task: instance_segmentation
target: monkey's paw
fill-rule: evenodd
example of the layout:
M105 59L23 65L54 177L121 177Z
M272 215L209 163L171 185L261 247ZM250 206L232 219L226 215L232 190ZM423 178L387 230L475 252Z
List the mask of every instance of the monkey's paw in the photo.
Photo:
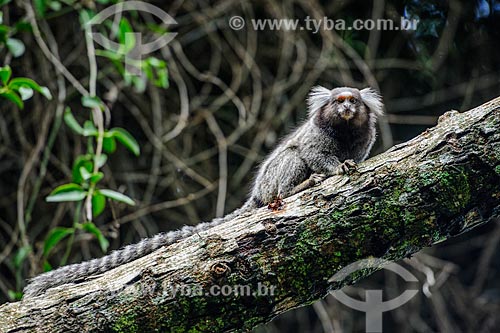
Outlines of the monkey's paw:
M337 167L335 174L339 175L352 174L357 169L357 165L354 160L348 159L350 160L346 160Z
M313 173L309 178L310 183L311 181L311 186L312 186L316 185L320 183L327 178L327 176L326 174L318 173Z

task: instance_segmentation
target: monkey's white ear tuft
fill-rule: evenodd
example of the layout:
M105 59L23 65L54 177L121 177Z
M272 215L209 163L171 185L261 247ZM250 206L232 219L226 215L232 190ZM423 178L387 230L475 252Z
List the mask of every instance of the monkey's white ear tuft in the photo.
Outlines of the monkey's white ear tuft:
M383 107L382 98L378 92L371 88L366 88L361 90L360 89L360 94L363 101L366 106L377 116L382 116L384 112L383 111Z
M311 90L309 94L307 102L308 106L309 114L312 115L331 100L332 95L330 90L321 86L316 86L311 89Z

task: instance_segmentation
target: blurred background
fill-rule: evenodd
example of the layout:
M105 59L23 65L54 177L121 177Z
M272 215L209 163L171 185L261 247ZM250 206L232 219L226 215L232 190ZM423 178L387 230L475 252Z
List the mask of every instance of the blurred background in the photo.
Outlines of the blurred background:
M330 88L340 86L373 87L383 94L387 115L380 121L379 134L372 156L411 138L436 124L438 116L451 109L465 111L500 95L500 0L436 1L352 0L332 1L306 0L288 1L182 0L149 2L169 14L178 23L166 26L151 13L129 11L112 16L92 29L121 44L127 54L139 40L129 40L130 32L140 32L143 43L166 33L178 33L168 45L143 57L143 78L129 75L123 52L107 49L86 38L87 22L101 10L117 2L105 0L0 0L0 193L0 303L19 299L27 278L60 265L87 260L154 234L224 215L243 204L256 167L281 138L306 117L306 97L311 87L318 84ZM419 279L419 292L412 300L396 310L384 313L384 331L425 332L495 332L500 326L500 284L499 223L491 223L399 262ZM291 311L260 327L255 332L363 332L366 316L328 297L312 305ZM343 19L349 27L356 19L392 19L398 27L401 18L418 20L417 30L328 30L253 28L252 19L297 19L301 24L306 20ZM394 298L409 286L392 272L381 271L345 291L362 301L366 289L384 289L384 299ZM232 16L241 16L246 24L241 30L231 29L228 23ZM78 195L91 188L94 194L89 200ZM100 149L98 131L104 129L106 134ZM48 195L63 202L46 202ZM77 202L67 202L69 192ZM128 196L136 202L130 207Z

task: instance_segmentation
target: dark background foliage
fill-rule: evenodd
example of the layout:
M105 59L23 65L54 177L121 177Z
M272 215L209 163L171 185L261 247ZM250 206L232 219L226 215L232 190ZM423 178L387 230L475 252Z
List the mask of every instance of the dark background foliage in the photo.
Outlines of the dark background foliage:
M173 41L152 56L167 61L169 87L160 87L149 79L143 91L127 83L120 71L120 62L98 56L97 94L109 108L108 127L124 127L138 140L142 154L137 158L120 146L103 168L105 186L125 193L137 202L133 208L111 200L103 213L93 221L115 249L156 233L207 220L237 208L244 201L254 170L279 139L306 117L306 98L310 87L319 84L332 88L337 86L374 87L383 94L387 115L381 120L379 138L372 154L376 154L413 137L435 124L439 115L451 109L464 111L498 96L500 81L500 2L491 0L469 1L360 1L231 1L185 1L151 2L170 14L179 24L168 28L178 33ZM55 98L49 101L37 93L26 102L23 111L4 98L0 102L0 302L18 298L27 278L49 266L58 267L67 253L68 262L77 262L104 255L95 234L79 230L72 240L62 239L48 255L43 253L47 237L55 227L71 227L76 207L73 203L47 203L44 198L57 186L71 181L71 170L75 158L86 151L87 141L70 130L62 121L61 106L69 106L80 123L89 118L89 110L81 106L81 94L67 74L88 89L90 71L84 35L79 17L82 11L98 11L109 5L108 1L45 1L2 1L3 24L9 31L0 30L0 57L3 66L9 64L15 77L28 77L49 88ZM408 303L384 316L384 328L388 331L443 332L487 332L499 327L500 296L498 243L500 239L500 226L491 224L425 251L400 263L419 278L420 293ZM352 332L364 331L364 314L347 308L330 296L311 306L287 313L255 331ZM328 31L252 29L250 19L343 19L350 23L357 19L419 19L417 31ZM383 289L387 299L398 295L407 287L394 274L382 271L350 288L350 294L362 299L365 289ZM126 13L126 17L135 31L140 31L150 39L159 24L158 20L150 14ZM25 52L16 57L6 43L7 37L17 38L25 45ZM228 20L235 14L244 18L247 26L238 32L228 28ZM29 18L30 9L36 14L37 30ZM62 74L56 68L59 60L66 73ZM55 56L49 59L45 47Z

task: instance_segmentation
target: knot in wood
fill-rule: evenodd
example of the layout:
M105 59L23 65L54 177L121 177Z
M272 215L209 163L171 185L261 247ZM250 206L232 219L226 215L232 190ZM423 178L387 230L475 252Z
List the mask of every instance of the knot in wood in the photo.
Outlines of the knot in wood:
M229 267L226 263L222 262L218 262L218 263L213 264L210 270L211 270L212 274L216 276L217 277L221 277L230 273L231 271Z

